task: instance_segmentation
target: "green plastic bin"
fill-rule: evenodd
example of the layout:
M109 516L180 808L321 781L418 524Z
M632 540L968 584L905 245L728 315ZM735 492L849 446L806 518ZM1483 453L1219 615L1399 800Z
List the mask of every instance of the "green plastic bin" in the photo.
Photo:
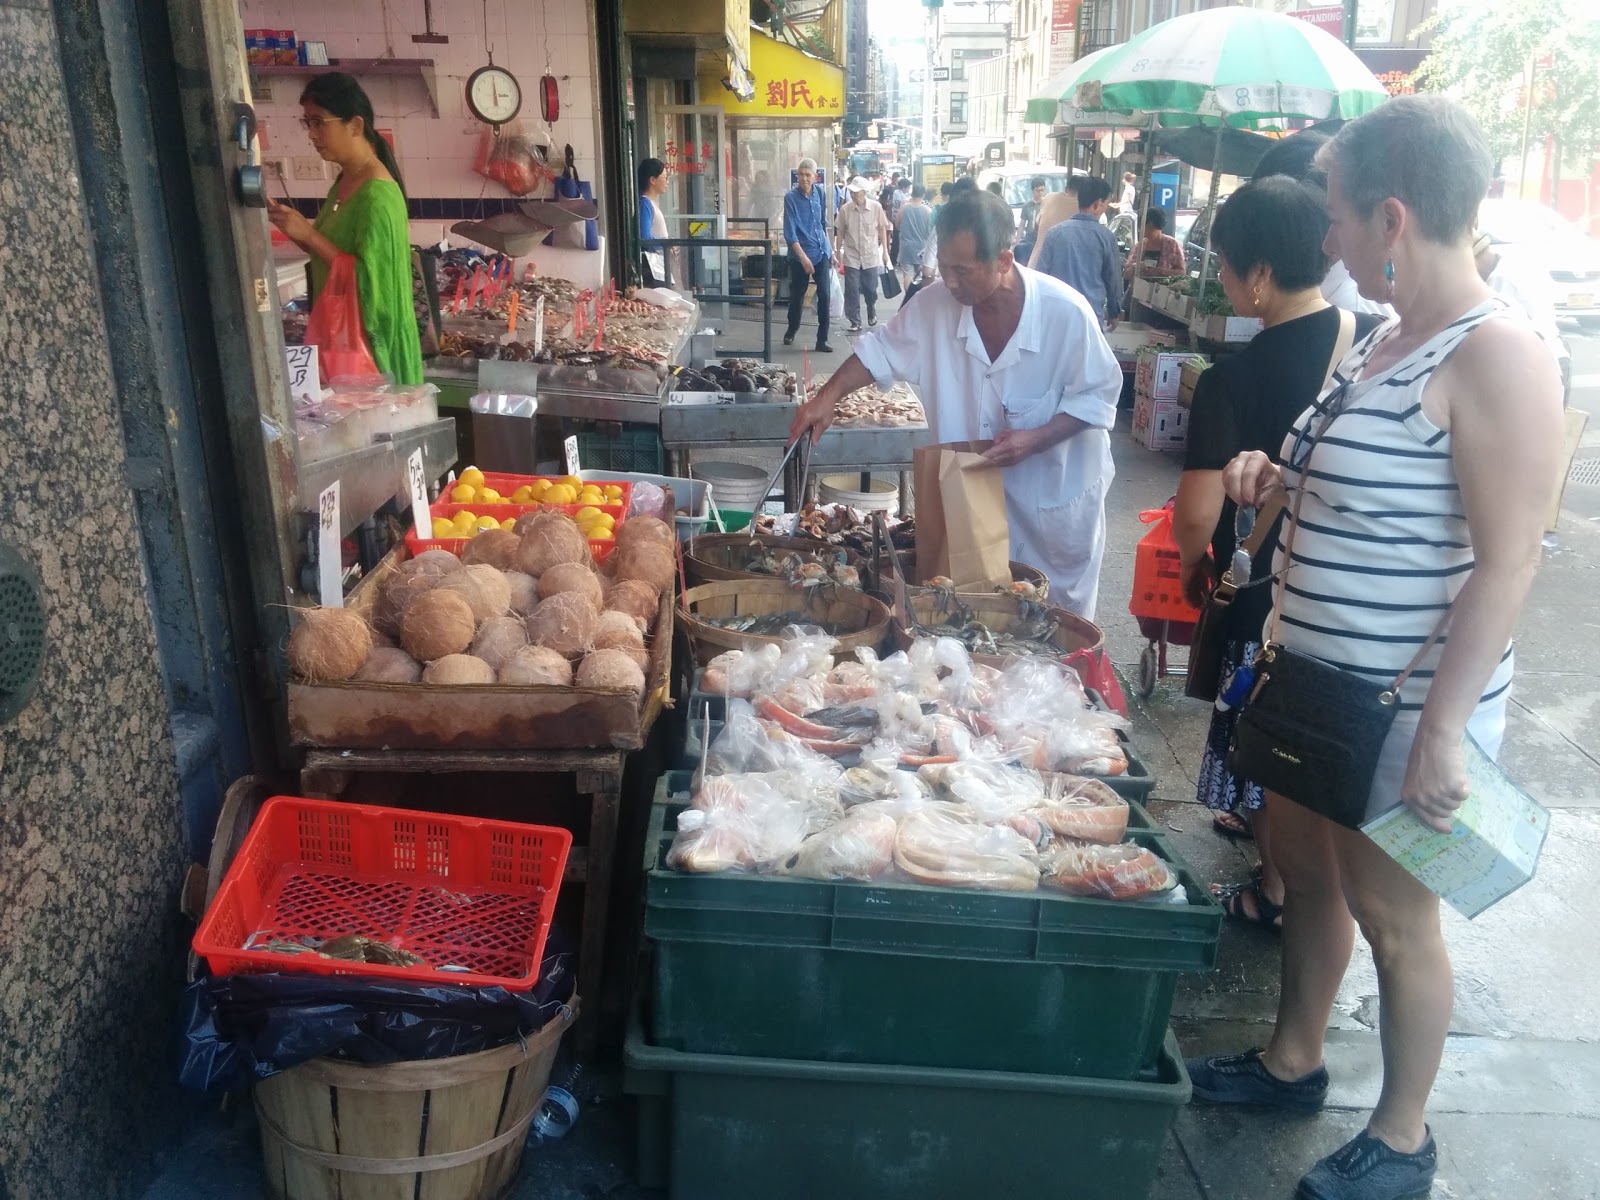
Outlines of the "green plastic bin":
M1132 1080L1157 1068L1179 973L1207 971L1214 963L1223 913L1186 864L1153 831L1133 830L1129 838L1150 847L1178 872L1190 904L1088 899L1051 891L1000 893L889 882L822 882L774 875L684 874L664 865L680 804L656 803L647 840L645 933L651 944L653 993L646 1020L653 1045L689 1053L1024 1072Z
M638 1181L645 1187L664 1187L672 1200L939 1200L958 1197L1062 1197L1071 1200L1140 1200L1150 1194L1173 1116L1190 1098L1191 1087L1172 1034L1166 1033L1153 1082L1122 1082L1053 1075L831 1063L684 1053L649 1045L636 1019L625 1044L625 1090L638 1099ZM976 1026L992 1021L991 1014L975 1007L970 1018Z

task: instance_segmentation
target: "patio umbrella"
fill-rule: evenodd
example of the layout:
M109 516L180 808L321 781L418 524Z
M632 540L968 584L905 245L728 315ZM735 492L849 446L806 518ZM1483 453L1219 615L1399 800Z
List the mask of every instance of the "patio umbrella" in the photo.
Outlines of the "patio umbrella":
M1078 84L1114 47L1104 47L1080 58L1050 78L1035 97L1029 99L1024 118L1027 124L1080 124L1144 126L1148 122L1139 114L1103 113L1084 114L1086 120L1076 120L1074 97Z
M1162 22L1098 56L1079 78L1072 101L1083 109L1128 112L1139 110L1163 114L1162 125L1201 124L1256 128L1290 119L1319 120L1356 117L1377 107L1388 95L1371 71L1341 41L1307 22L1251 8L1229 7L1192 13Z

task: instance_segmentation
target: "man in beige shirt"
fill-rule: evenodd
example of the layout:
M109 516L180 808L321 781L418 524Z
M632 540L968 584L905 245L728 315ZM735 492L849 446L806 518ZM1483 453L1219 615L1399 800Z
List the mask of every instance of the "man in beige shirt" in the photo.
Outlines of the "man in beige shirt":
M835 220L835 266L844 270L845 313L849 333L861 332L860 314L861 300L865 296L868 325L876 326L876 304L878 296L878 273L889 260L891 233L887 216L879 202L868 195L866 181L857 175L848 184L849 200L837 210Z

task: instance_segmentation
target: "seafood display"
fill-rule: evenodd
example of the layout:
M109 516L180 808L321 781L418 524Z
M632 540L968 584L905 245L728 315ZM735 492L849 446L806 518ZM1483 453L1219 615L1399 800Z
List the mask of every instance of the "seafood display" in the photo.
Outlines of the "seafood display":
M756 531L763 534L811 538L853 548L869 556L874 555L873 513L839 504L813 504L807 504L798 512L776 516L757 514L754 520ZM908 516L903 518L886 518L891 543L897 549L910 549L915 547L915 517Z
M785 400L795 397L800 388L793 373L779 366L761 363L756 360L729 358L717 363L709 363L701 369L685 368L675 373L672 390L680 392L725 392L774 400Z
M901 426L926 424L926 417L921 402L908 384L898 381L888 391L869 385L848 394L838 401L835 409L834 424L842 426ZM819 388L825 379L815 380L814 389Z
M681 814L668 865L690 872L744 871L855 881L898 879L932 885L1014 891L1054 888L1079 896L1121 900L1158 895L1182 901L1177 877L1153 851L1126 841L1130 807L1103 779L1128 770L1119 735L1123 719L1091 707L1077 675L1057 662L1020 657L1001 670L976 662L955 638L918 638L908 650L882 659L862 648L854 661L833 662L834 639L807 632L749 651L729 651L706 664L700 687L727 697L725 726L705 752L705 779Z
M1008 589L996 588L995 592L1008 592L1018 599L1017 620L1005 629L992 628L980 619L972 607L962 601L953 581L943 576L934 576L922 585L934 595L933 614L943 620L925 623L914 608L911 615L913 631L920 636L956 638L970 651L993 656L1030 655L1056 658L1062 655L1061 646L1053 639L1060 620L1055 611L1044 605L1048 584L1042 587L1026 582L1014 582Z

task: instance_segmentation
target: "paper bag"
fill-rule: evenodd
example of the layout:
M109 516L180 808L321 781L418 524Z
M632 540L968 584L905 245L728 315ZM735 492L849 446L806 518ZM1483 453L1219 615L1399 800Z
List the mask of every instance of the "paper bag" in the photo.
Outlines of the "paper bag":
M961 590L984 591L1010 586L1010 541L1002 470L987 463L980 454L994 443L983 440L922 447L913 452L916 508L916 577L919 582L939 575L952 579Z

